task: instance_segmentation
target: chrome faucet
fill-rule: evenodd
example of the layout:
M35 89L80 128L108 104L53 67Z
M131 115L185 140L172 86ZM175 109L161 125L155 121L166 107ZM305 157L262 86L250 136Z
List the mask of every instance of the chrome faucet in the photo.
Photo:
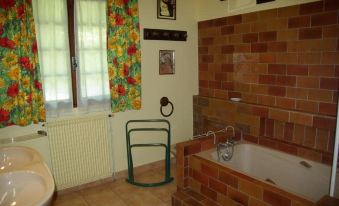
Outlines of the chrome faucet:
M216 144L216 136L215 132L211 131L208 131L206 134L207 137L212 134L214 136L213 143Z
M220 160L220 156L224 161L229 161L233 156L233 154L235 142L233 139L233 138L235 135L235 130L233 126L227 126L224 130L226 134L228 130L228 129L232 129L232 136L229 138L227 138L226 142L222 143L218 143L217 148L218 159Z

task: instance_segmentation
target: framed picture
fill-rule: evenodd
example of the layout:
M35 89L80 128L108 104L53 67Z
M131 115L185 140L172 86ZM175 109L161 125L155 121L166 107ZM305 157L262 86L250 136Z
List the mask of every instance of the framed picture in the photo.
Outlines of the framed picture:
M166 19L175 20L176 18L176 0L157 0L157 18L160 19Z
M173 74L175 73L175 54L174 50L160 50L159 53L159 73L160 75Z

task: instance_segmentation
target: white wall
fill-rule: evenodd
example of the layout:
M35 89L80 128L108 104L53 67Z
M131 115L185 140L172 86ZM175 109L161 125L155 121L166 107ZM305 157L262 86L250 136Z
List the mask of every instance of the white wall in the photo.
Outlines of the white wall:
M157 18L156 0L139 0L140 18L141 29L146 28L171 29L176 30L184 30L188 32L188 40L184 42L165 41L141 40L142 56L142 109L139 111L128 111L115 114L112 120L112 134L114 146L115 169L119 171L127 168L125 130L125 124L128 120L135 119L139 119L162 118L159 111L160 105L159 101L162 96L167 96L173 103L175 107L173 115L167 119L171 122L172 130L172 144L178 142L186 140L192 136L193 130L193 107L192 96L198 94L198 70L197 27L197 20L195 17L195 12L188 12L187 7L192 11L196 11L196 0L191 0L177 1L177 20L162 20ZM175 50L175 75L159 75L159 50L163 49ZM163 150L148 149L136 152L134 161L135 165L143 164L165 158ZM23 127L12 126L6 128L0 129L0 138L7 138L36 132L41 127L35 126ZM143 134L137 137L142 142L146 142L150 138L157 139L152 135ZM48 144L46 144L42 150L48 150Z
M226 16L230 16L238 14L242 14L257 11L289 6L306 3L311 2L318 1L320 0L275 0L275 1L257 5L255 4L256 0L227 0L223 1L217 0L196 0L198 7L197 13L199 22L200 21L224 17ZM233 6L236 2L237 5L252 5L248 7L244 7L234 10L229 10L228 5L230 2Z

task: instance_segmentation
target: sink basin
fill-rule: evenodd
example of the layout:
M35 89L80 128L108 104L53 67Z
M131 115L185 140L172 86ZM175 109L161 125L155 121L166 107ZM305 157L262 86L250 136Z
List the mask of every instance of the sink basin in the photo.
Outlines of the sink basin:
M18 206L22 205L29 206L48 205L54 191L54 182L49 180L50 179L44 175L46 174L38 174L32 171L13 171L15 172L10 172L0 175L0 206Z
M13 147L6 147L0 148L0 172L14 168L18 167L22 167L38 160L41 161L41 158L39 154L34 150L27 147L15 146L11 146Z

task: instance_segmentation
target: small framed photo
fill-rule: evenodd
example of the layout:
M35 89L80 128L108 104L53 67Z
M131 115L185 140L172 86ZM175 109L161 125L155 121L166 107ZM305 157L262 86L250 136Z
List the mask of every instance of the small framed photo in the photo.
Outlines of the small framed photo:
M157 0L157 18L160 19L166 19L175 20L176 18L176 0Z
M175 54L174 50L160 50L159 53L159 73L160 75L173 74L175 73Z

